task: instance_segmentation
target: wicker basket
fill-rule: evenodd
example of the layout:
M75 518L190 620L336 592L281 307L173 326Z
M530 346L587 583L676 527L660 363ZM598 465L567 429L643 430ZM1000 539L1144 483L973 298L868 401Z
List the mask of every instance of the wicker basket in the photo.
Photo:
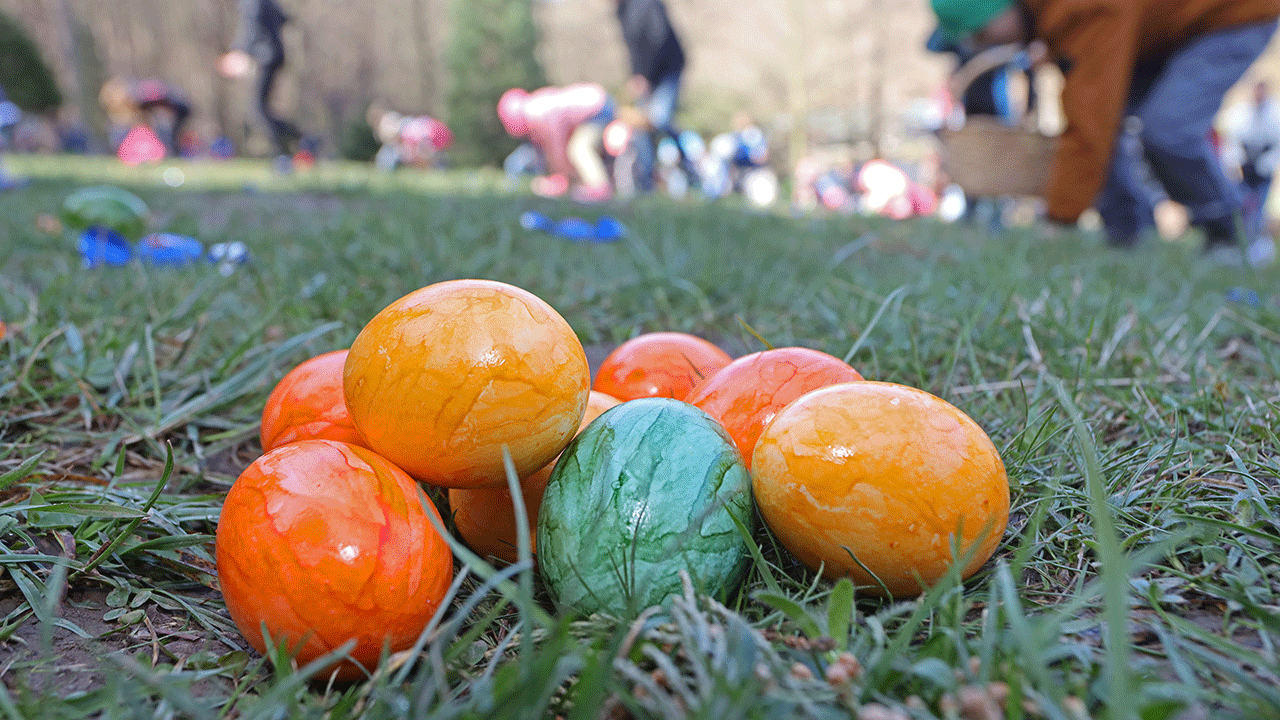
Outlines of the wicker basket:
M1008 126L993 118L975 117L967 120L964 126L955 130L944 130L939 133L942 167L952 180L969 196L1026 196L1043 197L1057 147L1057 139L1020 126Z
M939 130L941 167L953 181L970 196L1013 196L1044 197L1059 138L1044 135L1035 130L1033 111L1029 110L1019 125L1007 125L995 118L976 116L967 119L961 128ZM951 79L953 97L962 98L969 85L986 71L1012 62L1021 48L1003 46L980 53L959 69Z

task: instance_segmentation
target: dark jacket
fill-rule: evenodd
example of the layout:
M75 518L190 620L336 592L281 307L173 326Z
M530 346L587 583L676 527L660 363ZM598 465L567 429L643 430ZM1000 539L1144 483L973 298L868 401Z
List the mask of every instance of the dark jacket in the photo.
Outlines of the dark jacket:
M1166 57L1191 40L1219 30L1273 19L1280 15L1280 0L1021 0L1034 20L1033 35L1043 40L1066 70L1062 101L1067 123L1051 174L1047 196L1049 217L1061 221L1073 221L1094 202L1105 180L1113 147L1126 108L1135 64Z
M284 61L284 47L282 39L282 29L289 19L280 6L275 0L239 0L240 23L233 48L246 52L262 65L278 64Z
M629 51L632 73L643 76L653 86L664 78L680 74L684 69L685 55L661 0L619 0L617 7L617 14L625 43Z

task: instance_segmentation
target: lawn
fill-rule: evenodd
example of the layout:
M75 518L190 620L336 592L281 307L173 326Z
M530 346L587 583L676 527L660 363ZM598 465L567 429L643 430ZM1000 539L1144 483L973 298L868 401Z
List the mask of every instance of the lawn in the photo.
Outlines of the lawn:
M0 476L0 717L471 718L855 717L864 720L919 718L1280 718L1280 287L1280 268L1255 271L1209 266L1191 242L1152 244L1132 253L1105 251L1094 236L1013 230L998 238L939 223L753 212L733 204L679 204L653 198L607 208L630 230L618 243L577 244L519 227L521 211L593 217L600 212L504 191L490 173L380 175L344 164L280 179L253 162L126 170L104 160L15 158L6 165L33 182L0 198ZM309 356L348 346L365 322L389 302L430 282L463 277L499 279L540 295L568 320L596 364L610 348L641 331L674 330L702 335L736 356L771 346L803 345L847 359L864 377L916 386L954 403L988 432L1007 465L1014 506L996 556L966 582L951 577L920 598L875 599L809 573L761 530L749 579L727 597L688 593L637 619L558 615L527 565L493 568L459 551L450 601L410 653L394 657L367 681L343 685L314 679L280 653L264 658L249 650L225 612L214 571L212 541L223 495L259 450L258 423L266 396L284 373ZM83 268L71 236L47 225L69 192L100 181L120 184L147 200L155 229L248 246L252 260L225 276L213 266Z

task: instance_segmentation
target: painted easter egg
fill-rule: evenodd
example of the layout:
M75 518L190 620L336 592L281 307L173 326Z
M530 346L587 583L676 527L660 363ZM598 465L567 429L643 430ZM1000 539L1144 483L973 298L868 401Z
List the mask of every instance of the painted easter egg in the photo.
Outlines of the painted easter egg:
M368 449L331 440L303 440L283 445L255 460L236 480L225 499L216 533L216 556L219 581L229 615L251 645L260 652L266 650L263 627L274 641L288 644L301 665L355 640L349 656L360 665L342 661L336 668L340 678L356 679L377 665L385 645L392 653L412 646L443 600L453 576L452 554L427 513L439 516L431 500L420 497L418 485L397 467Z
M892 383L864 381L833 385L805 394L779 412L758 439L753 456L753 489L762 517L785 548L811 568L833 576L848 576L867 592L897 596L916 595L944 577L956 557L963 559L961 578L974 574L993 553L1003 536L1009 512L1009 484L1000 455L984 431L958 408L924 391Z
M343 392L343 370L348 350L338 350L313 357L299 364L283 377L270 394L265 404L261 422L260 435L263 453L285 444L306 439L329 439L364 446L365 442L356 430L345 404Z
M506 485L480 488L451 488L447 494L457 533L480 557L493 557L511 563L517 560L517 528L515 510L511 494ZM532 474L520 479L521 492L530 531L536 541L536 526L544 492L554 466L554 461ZM580 425L580 430L606 410L620 403L616 398L593 390L590 394L587 408ZM530 549L536 552L536 546Z
M720 596L740 580L747 567L747 547L738 523L749 530L753 522L749 475L732 440L714 419L689 404L670 399L648 398L625 402L603 413L572 441L557 463L544 494L537 532L537 558L547 590L562 606L584 614L597 612L626 617L681 590L680 571L686 569L699 591Z
M709 341L690 334L675 332L653 332L637 336L619 345L602 361L591 388L613 396L623 401L644 397L662 397L683 400L697 384L712 376L731 362L732 358L723 350Z
M489 280L454 280L423 287L392 303L371 319L353 342L344 369L344 395L354 424L368 446L420 480L441 487L477 487L505 485L503 450L509 452L519 476L536 471L556 456L576 433L588 400L590 372L581 342L564 318L542 299L518 287Z
M720 422L734 439L749 470L755 443L763 429L782 408L805 393L827 385L864 380L860 373L840 359L820 351L802 347L782 347L750 354L737 359L696 387L684 400L702 409Z

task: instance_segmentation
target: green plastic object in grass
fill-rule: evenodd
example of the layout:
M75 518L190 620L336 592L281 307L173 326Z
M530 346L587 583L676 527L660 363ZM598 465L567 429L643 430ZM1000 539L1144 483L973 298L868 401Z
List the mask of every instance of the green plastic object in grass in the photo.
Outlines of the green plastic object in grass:
M105 228L114 231L127 238L134 239L140 237L146 229L146 222L149 210L145 202L131 192L112 186L93 186L76 191L63 200L62 219L65 225L76 230L85 230L92 227Z
M562 607L584 614L600 612L622 618L632 615L681 591L680 570L686 570L700 592L721 596L741 580L748 565L748 547L738 524L749 529L753 523L750 477L731 438L712 417L692 405L666 398L643 398L612 407L585 428L566 449L552 472L538 517L537 558L546 588Z

